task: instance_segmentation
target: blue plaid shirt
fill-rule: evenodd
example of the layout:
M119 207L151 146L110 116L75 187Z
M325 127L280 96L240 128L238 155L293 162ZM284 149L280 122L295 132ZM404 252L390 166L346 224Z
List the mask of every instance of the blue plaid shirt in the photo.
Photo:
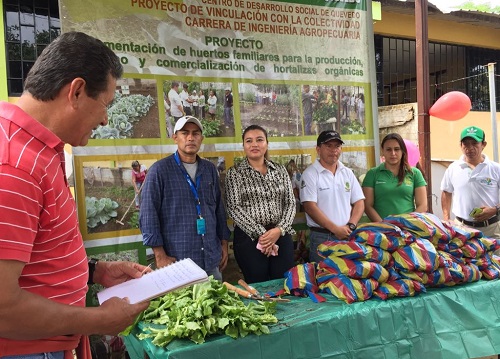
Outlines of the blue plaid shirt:
M206 232L204 236L197 234L197 227L196 223L198 215L194 196L184 174L176 162L172 155L158 161L152 165L147 175L141 195L140 224L144 245L154 247L163 246L167 255L177 259L190 258L206 271L210 271L219 265L222 253L221 240L228 240L230 235L227 225L227 219L219 184L219 177L215 165L208 161L197 157L198 166L194 183L196 183L200 176L198 194L201 204L201 213L206 222Z

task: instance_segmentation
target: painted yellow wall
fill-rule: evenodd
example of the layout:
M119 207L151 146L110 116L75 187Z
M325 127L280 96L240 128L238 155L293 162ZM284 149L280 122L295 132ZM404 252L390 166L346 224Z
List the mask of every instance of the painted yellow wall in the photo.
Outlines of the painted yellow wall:
M489 48L500 49L500 30L496 29L471 25L448 21L429 19L428 26L428 33L429 41L452 43L462 45ZM386 12L382 6L382 20L374 22L374 33L380 35L396 37L415 38L415 16Z
M493 160L493 146L491 116L489 112L470 112L465 118L457 121L447 121L432 117L430 121L431 127L431 154L432 160L455 160L460 156L461 152L459 144L460 131L470 125L475 125L480 127L485 131L488 144L484 152ZM452 43L459 45L500 49L500 30L447 21L429 19L428 29L429 41ZM382 20L375 22L374 27L375 34L394 37L415 38L415 16L386 12L382 6ZM497 113L497 127L499 128L500 113Z
M473 125L482 128L485 132L487 145L484 152L492 161L494 159L493 152L493 141L492 134L491 117L489 113L481 112L471 112L464 118L457 121L447 121L432 117L430 118L431 128L431 154L432 160L455 160L461 155L460 144L460 133L465 127ZM500 130L500 112L497 112L497 139L496 137L497 144L499 138L498 134Z

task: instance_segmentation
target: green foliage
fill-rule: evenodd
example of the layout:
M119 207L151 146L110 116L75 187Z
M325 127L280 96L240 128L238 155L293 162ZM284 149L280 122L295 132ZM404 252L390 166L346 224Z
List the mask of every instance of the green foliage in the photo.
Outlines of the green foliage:
M214 137L218 135L221 131L220 130L221 122L218 120L210 121L212 120L206 120L202 119L201 121L203 128L203 135L206 137Z
M139 228L139 212L137 211L135 212L134 212L127 223L132 228Z
M120 205L115 201L114 201L109 198L102 198L98 199L95 197L85 197L86 204L86 208L87 228L94 228L99 225L107 223L112 217L117 217L117 213L116 209Z
M343 122L341 128L341 134L346 134L350 135L357 134L365 134L366 130L358 121L354 120L351 120L346 123Z
M301 98L302 96L300 86L292 85L288 85L288 94L289 100L291 104L297 104L301 102Z
M95 130L93 130L91 137L91 138L100 139L118 139L122 138L118 129L111 127L108 125L106 126L100 126Z
M337 113L337 104L332 104L334 105L322 105L318 108L315 109L313 113L313 121L315 121L319 123L321 123L325 122L331 118L336 117Z
M243 101L250 103L256 102L255 101L255 95L253 93L249 92L245 92L243 95Z
M208 282L201 283L169 293L162 297L152 301L149 306L136 321L134 325L128 328L122 334L127 335L139 321L145 321L144 332L138 335L139 339L152 338L155 345L164 347L177 338L185 338L199 344L204 342L206 337L215 334L225 334L233 338L244 337L249 334L269 334L268 324L277 323L277 318L273 315L276 311L276 302L263 302L251 301L248 305L244 304L235 292L230 292L223 284L211 278Z
M291 98L288 94L285 94L281 95L277 95L276 103L277 105L288 106L292 106L292 104L290 100Z
M116 186L104 187L101 193L105 194L107 197L118 198L122 197L126 197L126 199L131 201L135 196L135 192L134 187L130 185L126 187L122 186Z
M105 126L101 126L94 130L91 137L97 139L121 139L131 137L133 132L133 123L138 122L142 117L146 115L151 107L154 103L154 99L150 95L146 96L139 94L123 95L119 93L116 93L114 101L107 110L108 116L108 124Z
M490 2L486 2L479 4L474 1L467 1L462 4L457 6L452 7L458 10L481 11L479 12L493 13L500 14L500 6L492 6Z
M171 85L173 81L164 81L163 84L163 92L164 94L168 94L169 90L170 92L171 86Z

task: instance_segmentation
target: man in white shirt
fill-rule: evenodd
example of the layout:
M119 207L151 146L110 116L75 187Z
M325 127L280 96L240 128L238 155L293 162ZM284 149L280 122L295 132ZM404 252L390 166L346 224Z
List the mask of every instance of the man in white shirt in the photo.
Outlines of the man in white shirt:
M193 90L191 96L193 113L195 117L200 118L199 109L199 104L198 102L199 98L196 90Z
M322 259L317 252L317 246L328 240L346 240L350 234L356 227L364 211L364 196L360 185L352 170L348 168L339 161L343 143L340 134L335 131L324 131L318 136L316 150L319 158L303 172L301 180L300 198L305 210L307 223L311 231L310 236L310 250L309 261L318 262Z
M192 100L190 99L190 95L188 91L188 84L184 83L183 85L183 89L179 95L181 99L183 106L183 108L185 115L192 115Z
M489 237L500 238L500 207L499 203L500 187L500 164L489 160L486 155L482 154L486 144L484 131L476 126L468 126L461 133L460 141L463 155L449 166L445 172L441 185L442 194L441 201L444 220L450 220L452 212L455 216L455 220L465 225L482 231L484 235Z
M170 103L170 113L176 123L179 118L185 115L181 99L178 93L179 83L174 80L171 85L171 88L168 94L168 98ZM173 135L172 125L170 122L170 118L167 121L167 128L169 132L169 136Z

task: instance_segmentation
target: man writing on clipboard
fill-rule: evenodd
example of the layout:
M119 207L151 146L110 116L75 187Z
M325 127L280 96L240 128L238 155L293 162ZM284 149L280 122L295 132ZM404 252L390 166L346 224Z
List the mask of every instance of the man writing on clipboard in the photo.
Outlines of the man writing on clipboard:
M197 155L203 140L203 128L199 120L192 116L184 116L179 119L175 125L173 137L177 145L177 152L156 162L150 169L142 191L142 200L140 216L140 227L143 237L143 243L153 249L157 267L163 267L183 258L190 258L210 275L213 275L215 279L222 280L221 271L226 267L228 256L228 239L230 235L220 189L217 169L210 161L202 159Z

